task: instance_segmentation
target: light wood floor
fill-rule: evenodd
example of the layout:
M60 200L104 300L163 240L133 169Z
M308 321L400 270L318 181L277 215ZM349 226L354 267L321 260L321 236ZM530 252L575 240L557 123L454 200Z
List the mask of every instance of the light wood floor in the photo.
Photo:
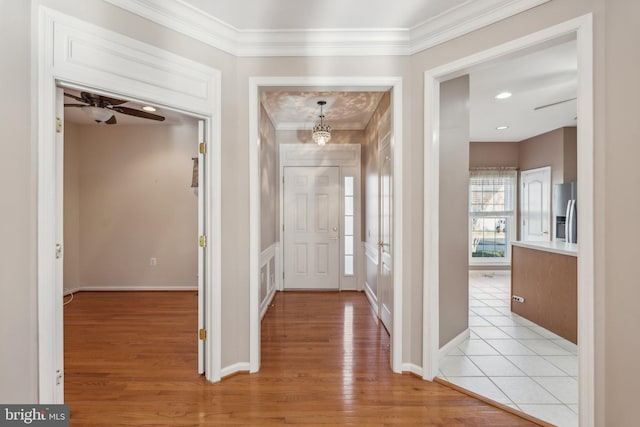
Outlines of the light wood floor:
M262 368L256 375L238 374L213 385L196 374L197 362L195 335L197 296L192 292L81 292L65 308L65 401L70 405L72 426L198 426L238 425L249 426L294 424L307 426L320 425L384 426L388 425L453 426L529 426L533 424L441 385L425 381L411 375L394 375L389 369L389 337L376 319L362 293L328 293L290 292L277 295L262 324Z

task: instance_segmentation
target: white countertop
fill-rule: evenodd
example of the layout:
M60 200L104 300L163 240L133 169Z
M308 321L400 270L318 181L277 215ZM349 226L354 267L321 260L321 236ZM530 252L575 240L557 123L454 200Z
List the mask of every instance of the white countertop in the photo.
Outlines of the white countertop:
M578 256L578 244L574 243L570 243L555 241L513 241L512 245L531 249L544 251L556 253L564 255L573 256Z

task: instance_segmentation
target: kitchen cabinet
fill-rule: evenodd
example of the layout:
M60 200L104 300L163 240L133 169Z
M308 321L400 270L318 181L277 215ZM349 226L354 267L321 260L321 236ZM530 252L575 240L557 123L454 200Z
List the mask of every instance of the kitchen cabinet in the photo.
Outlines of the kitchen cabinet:
M511 299L511 311L531 321L572 342L577 344L577 244L558 242L514 242L512 248L511 277L511 295L523 298L523 303Z

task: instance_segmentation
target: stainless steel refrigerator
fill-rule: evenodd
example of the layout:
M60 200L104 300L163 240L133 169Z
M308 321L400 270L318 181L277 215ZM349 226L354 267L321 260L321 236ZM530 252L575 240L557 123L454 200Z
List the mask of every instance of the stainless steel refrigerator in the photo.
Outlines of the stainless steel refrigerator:
M577 243L577 182L570 182L568 183L554 185L553 200L553 213L555 221L555 241L564 241L570 243Z

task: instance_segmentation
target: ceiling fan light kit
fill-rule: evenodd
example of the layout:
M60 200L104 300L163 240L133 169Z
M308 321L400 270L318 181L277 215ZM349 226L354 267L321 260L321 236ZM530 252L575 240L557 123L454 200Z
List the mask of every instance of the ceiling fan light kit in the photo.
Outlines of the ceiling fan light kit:
M313 127L312 136L314 142L320 146L324 146L331 138L331 126L323 122L324 117L323 110L323 106L326 105L326 101L317 101L317 104L320 105L320 113L319 117L321 121Z
M120 106L128 101L89 93L84 91L78 96L65 92L64 95L82 103L83 104L64 104L65 107L74 107L81 108L87 116L97 123L116 124L117 120L114 114L115 112L136 117L158 121L164 121L165 117L136 109L123 106ZM142 107L144 111L147 108Z
M105 122L113 116L113 112L107 108L103 108L91 106L87 106L82 108L82 110L89 118L98 123Z

